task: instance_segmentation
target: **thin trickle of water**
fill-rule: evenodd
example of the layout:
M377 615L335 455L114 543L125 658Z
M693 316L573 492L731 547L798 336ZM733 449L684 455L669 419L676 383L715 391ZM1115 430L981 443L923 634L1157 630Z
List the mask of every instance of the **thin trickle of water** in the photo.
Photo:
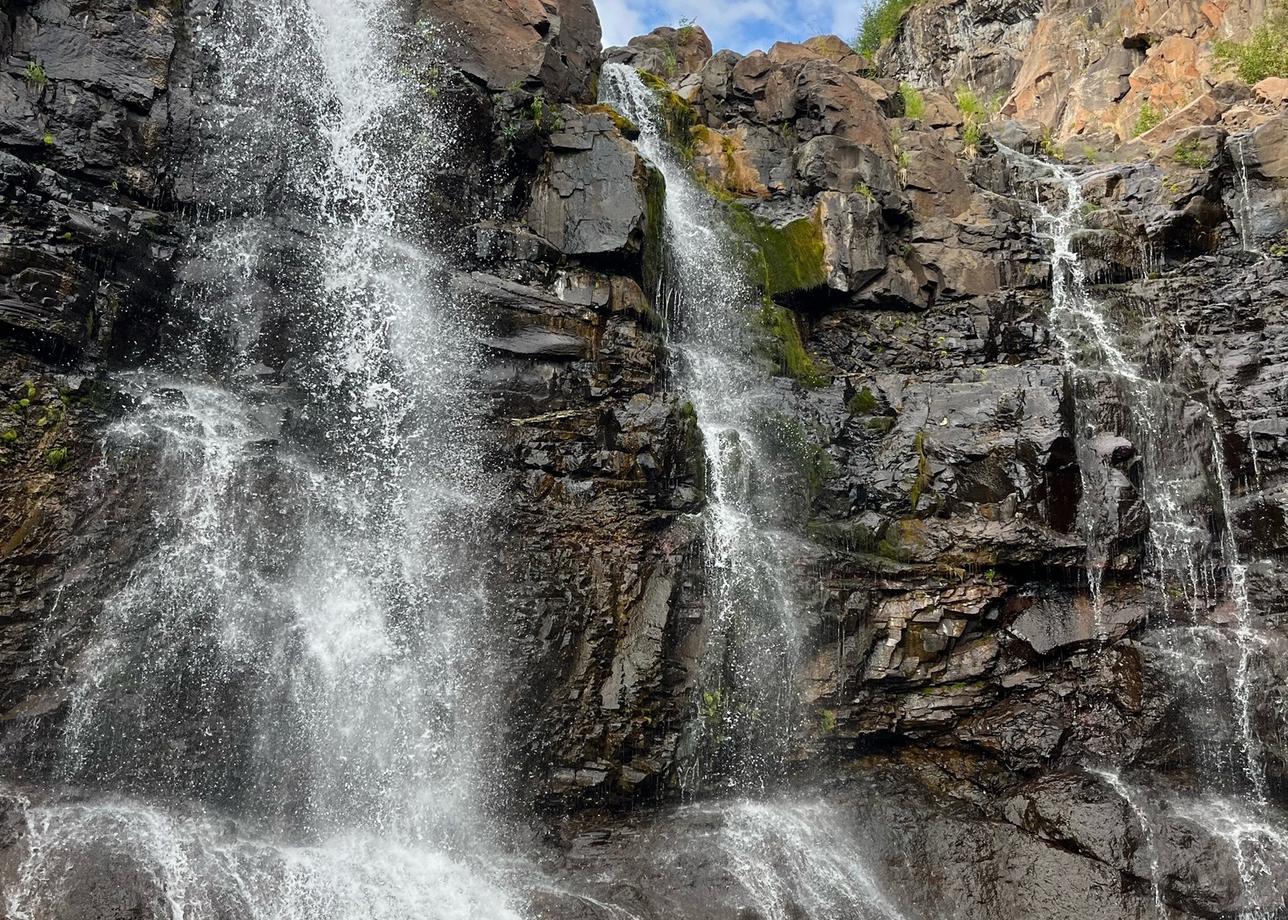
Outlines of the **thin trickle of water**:
M1115 446L1134 449L1142 470L1140 489L1150 514L1148 549L1164 593L1160 600L1166 608L1174 605L1168 589L1173 585L1195 620L1210 593L1202 559L1211 541L1202 509L1206 502L1201 485L1209 446L1193 451L1190 444L1207 440L1184 404L1184 397L1169 381L1153 379L1128 355L1105 303L1092 295L1074 241L1082 225L1083 197L1078 179L1068 168L1007 150L1005 155L1044 176L1060 190L1064 206L1055 211L1040 202L1039 230L1050 238L1052 257L1052 290L1051 329L1074 382L1076 426L1084 490L1079 522L1088 543L1088 567L1093 596L1097 598L1110 548L1105 540L1116 531L1118 489L1129 484L1110 463ZM1118 427L1125 427L1132 437L1129 444L1118 441ZM1103 383L1110 382L1116 392L1104 392ZM1111 402L1121 402L1122 418Z
M1242 250L1249 252L1257 252L1253 235L1253 213L1245 146L1246 134L1238 134L1233 138L1238 195L1236 213L1236 222L1240 236Z
M667 318L671 381L676 395L692 406L703 438L708 504L706 515L706 578L709 626L703 678L694 723L700 729L694 766L699 776L723 771L740 784L762 785L777 774L795 727L798 691L793 679L800 650L796 590L789 575L791 537L786 531L780 483L792 474L782 457L784 440L798 447L802 436L783 412L782 392L771 385L770 372L758 357L760 292L750 283L745 254L736 248L712 197L697 184L670 146L656 96L630 67L608 64L601 77L601 98L639 125L638 149L660 171L666 182L665 224L655 297Z
M1150 869L1150 877L1155 916L1161 920L1166 920L1167 914L1162 894L1161 873L1152 824L1146 811L1139 801L1134 790L1125 783L1118 772L1110 769L1094 769L1090 772L1104 780L1127 805L1134 817L1143 836L1143 840Z
M1238 648L1238 658L1233 679L1233 691L1239 727L1240 759L1252 796L1257 803L1265 804L1268 799L1264 769L1252 720L1252 693L1250 670L1257 639L1253 618L1253 611L1247 583L1247 567L1241 559L1236 539L1232 514L1233 498L1228 480L1220 436L1215 418L1210 416L1212 428L1212 448L1213 468L1220 491L1222 519L1221 545L1225 562L1229 596L1233 602L1236 614L1235 635Z
M1223 712L1234 715L1233 738L1202 738L1202 764L1211 782L1230 787L1260 804L1266 801L1265 779L1253 722L1251 670L1255 653L1264 645L1256 631L1244 564L1239 555L1231 513L1233 500L1215 417L1165 375L1153 376L1128 353L1108 305L1090 292L1074 240L1081 227L1082 193L1078 177L1064 167L1005 150L1005 154L1044 184L1056 185L1064 201L1059 210L1039 203L1039 230L1050 236L1052 257L1052 293L1051 326L1074 385L1078 439L1090 445L1127 434L1139 460L1139 492L1149 512L1147 567L1159 585L1159 606L1177 621L1158 632L1163 647L1152 650L1176 670L1179 689L1201 703L1202 713L1191 712L1195 732L1202 735L1222 728ZM1106 536L1112 536L1117 494L1102 485L1120 471L1106 464L1108 451L1079 448L1079 461L1096 475L1083 471L1084 491L1080 519L1088 545L1089 580L1097 603L1107 552ZM1208 626L1203 620L1226 598L1236 610L1233 628ZM1100 773L1120 795L1132 802L1118 776ZM1223 518L1219 539L1209 529L1209 509ZM1215 479L1215 497L1204 487ZM1107 412L1109 402L1121 407Z

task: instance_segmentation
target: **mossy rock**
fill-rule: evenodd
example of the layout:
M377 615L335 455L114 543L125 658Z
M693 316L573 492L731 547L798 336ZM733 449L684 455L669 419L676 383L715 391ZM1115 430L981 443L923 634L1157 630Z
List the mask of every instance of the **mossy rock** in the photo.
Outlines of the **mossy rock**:
M694 129L701 124L695 109L685 100L672 90L668 83L661 77L647 71L639 71L642 82L658 95L661 103L660 112L663 124L663 130L668 140L687 162L694 156Z
M823 229L811 218L802 218L778 227L756 219L744 206L730 203L731 228L753 246L757 255L755 268L759 275L758 283L769 296L815 289L825 285L828 277L824 259Z
M646 222L642 258L642 276L646 291L656 291L661 272L665 249L665 234L666 186L664 177L658 170L649 166L645 190L645 212Z
M818 387L826 385L827 379L819 370L805 348L794 315L787 309L776 304L767 298L764 302L759 316L760 324L769 337L770 357L776 361L783 372L807 387Z
M629 140L636 140L640 135L640 129L634 122L620 113L609 105L597 104L589 107L587 111L607 116L613 123L624 137Z
M868 416L873 414L877 407L877 399L870 387L864 386L857 391L847 403L847 409L852 416Z

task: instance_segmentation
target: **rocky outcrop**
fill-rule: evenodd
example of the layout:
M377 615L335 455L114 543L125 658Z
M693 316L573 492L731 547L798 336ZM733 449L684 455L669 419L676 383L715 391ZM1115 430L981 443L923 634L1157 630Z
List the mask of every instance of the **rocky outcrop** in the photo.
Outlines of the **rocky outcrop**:
M931 0L913 5L900 24L898 34L880 53L883 71L927 90L966 87L1010 117L1042 123L1058 141L1073 136L1110 136L1111 142L1128 140L1149 129L1157 120L1190 108L1189 125L1195 125L1193 107L1230 78L1230 68L1214 53L1218 40L1245 40L1266 12L1263 3L1216 5L1193 0L1129 5L1084 2L1010 5L964 3L953 0Z
M601 34L598 13L590 0L449 0L427 0L419 4L418 19L433 29L446 62L495 92L511 88L542 91L553 101L590 101L599 58Z
M646 35L632 38L627 46L608 48L604 53L605 63L620 63L663 76L668 79L698 71L713 54L711 40L700 26L691 24L675 28L663 26Z
M576 256L641 251L650 197L663 194L659 180L653 176L608 113L570 113L549 137L550 158L534 185L527 218L531 229L562 253Z

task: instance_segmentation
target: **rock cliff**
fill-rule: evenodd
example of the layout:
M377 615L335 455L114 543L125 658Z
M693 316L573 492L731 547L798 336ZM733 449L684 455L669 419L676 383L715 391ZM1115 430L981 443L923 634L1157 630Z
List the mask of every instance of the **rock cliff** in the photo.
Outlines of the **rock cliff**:
M450 125L450 155L425 159L422 207L436 218L423 234L445 253L440 284L477 318L479 425L496 483L484 526L488 659L498 663L496 721L479 727L488 806L500 819L539 829L536 860L559 882L530 897L533 916L663 918L934 916L972 918L1273 917L1286 909L1288 754L1283 688L1288 685L1288 102L1221 69L1211 42L1245 37L1266 12L1258 3L1011 4L924 0L872 61L831 36L746 54L714 50L699 26L663 29L601 54L598 17L588 0L427 1L406 5L406 76ZM15 885L29 804L61 795L56 750L102 609L174 525L160 444L113 452L112 433L148 396L124 384L132 370L176 367L180 348L219 329L193 311L193 292L226 268L198 257L216 176L208 159L215 123L242 125L237 113L212 113L212 62L200 31L223 4L35 0L0 14L0 197L0 388L0 760L11 795L0 835L0 884ZM693 408L668 385L668 308L658 295L666 183L635 144L641 127L594 99L602 62L646 70L672 143L748 257L750 280L764 300L762 367L797 475L778 490L792 546L783 580L807 586L797 684L803 709L782 775L761 803L722 808L725 786L692 784L691 724L717 716L698 673L711 638L703 515L711 500ZM257 277L255 364L205 369L276 418L281 441L311 442L298 359L283 344L300 324L271 294L295 278L312 228L270 220L272 259ZM160 739L206 785L173 794L237 813L241 781L224 775L242 701L232 680L211 721L184 721L204 687L175 687L173 736ZM304 102L277 99L269 120L242 135L239 200L291 204L281 167L306 168L312 152L291 142ZM81 871L66 917L154 916L146 884L108 860ZM865 857L873 877L797 875L747 908L745 877L837 848L840 840ZM134 792L140 778L110 773L77 794ZM259 501L289 493L289 475L267 460ZM1106 316L1118 332L1112 355L1094 331ZM998 102L977 113L956 91ZM1146 105L1162 117L1137 133Z

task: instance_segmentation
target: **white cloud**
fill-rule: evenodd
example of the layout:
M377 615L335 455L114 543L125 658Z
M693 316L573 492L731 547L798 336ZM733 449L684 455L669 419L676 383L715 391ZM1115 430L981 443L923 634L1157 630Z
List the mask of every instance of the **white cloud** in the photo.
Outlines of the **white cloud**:
M649 27L645 26L637 0L596 0L603 34L603 43L605 47L623 45L631 38L649 31Z

